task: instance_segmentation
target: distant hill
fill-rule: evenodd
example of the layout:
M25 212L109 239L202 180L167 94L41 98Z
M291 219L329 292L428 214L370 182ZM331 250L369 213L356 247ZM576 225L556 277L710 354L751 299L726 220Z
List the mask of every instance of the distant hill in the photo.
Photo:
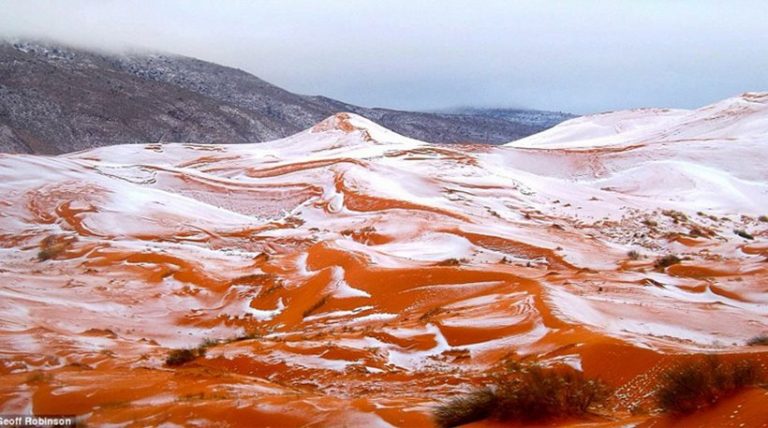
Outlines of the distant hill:
M464 107L444 111L448 113L475 116L479 116L505 120L525 124L536 127L550 128L564 121L578 117L577 115L561 112L520 109L498 108L486 108Z
M560 113L524 110L474 109L442 113L410 112L357 106L321 96L307 96L291 93L243 71L187 57L161 54L106 54L47 43L26 42L0 42L0 152L55 154L114 144L159 142L232 143L260 142L288 136L307 128L336 112L344 111L356 113L407 136L430 142L443 143L469 142L499 144L515 140L543 130L573 116Z

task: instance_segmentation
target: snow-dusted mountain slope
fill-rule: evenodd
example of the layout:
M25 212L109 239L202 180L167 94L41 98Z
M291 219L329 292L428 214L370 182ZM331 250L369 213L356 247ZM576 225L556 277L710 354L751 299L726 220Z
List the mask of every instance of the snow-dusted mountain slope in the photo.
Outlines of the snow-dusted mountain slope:
M650 400L659 372L697 353L717 353L767 362L765 347L747 347L748 338L768 332L768 300L763 286L768 278L768 172L763 127L765 94L749 94L693 112L642 110L575 119L514 146L436 145L407 138L354 114L337 114L296 135L266 143L229 145L159 144L109 146L58 157L0 154L0 413L77 413L89 424L205 424L304 426L429 426L432 407L440 400L484 382L490 371L511 358L570 365L615 387L605 414L583 424L665 423ZM747 391L717 408L707 421L766 424L765 395ZM171 349L196 346L207 339L207 352L176 368L163 364ZM664 255L677 255L680 263L656 264Z
M413 112L356 106L326 97L294 94L243 71L183 56L159 54L106 54L54 44L27 41L7 42L0 40L0 152L15 153L56 154L115 144L164 142L225 143L229 144L261 142L292 135L337 112L350 110L404 134L427 141L442 143L469 142L497 144L529 135L549 127L570 116L555 113L522 110L501 115L487 115L480 112L467 112L460 114Z

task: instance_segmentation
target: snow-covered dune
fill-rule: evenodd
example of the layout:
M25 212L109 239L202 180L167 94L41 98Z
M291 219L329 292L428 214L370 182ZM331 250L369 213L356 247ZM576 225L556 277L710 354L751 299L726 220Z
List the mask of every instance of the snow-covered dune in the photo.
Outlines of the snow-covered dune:
M472 383L481 384L489 368L513 358L573 366L631 393L615 396L617 418L596 423L654 421L651 412L628 417L630 409L646 408L658 370L691 353L712 352L765 357L765 352L745 345L747 338L768 332L768 299L764 292L768 266L768 175L765 140L768 95L747 94L694 111L638 110L577 118L536 136L501 147L478 145L434 145L406 138L354 114L339 113L296 135L267 143L228 145L154 144L106 147L54 157L0 154L0 398L0 413L80 414L93 425L120 424L140 418L142 425L182 424L193 417L199 424L301 426L356 425L429 426L431 405ZM178 368L163 365L170 349L196 346L207 339L207 353ZM662 267L655 260L672 253L682 262ZM746 403L745 415L759 414L759 400Z
M648 109L621 111L582 117L568 121L542 133L507 144L510 149L528 149L527 157L548 158L536 173L570 179L580 185L613 192L624 197L627 203L650 207L654 205L684 210L724 212L735 211L758 215L768 206L768 127L768 93L746 93L693 111ZM517 160L514 166L525 168L526 162ZM557 159L568 164L559 170Z
M740 96L731 98L694 110L652 109L639 109L613 112L584 116L569 120L540 133L506 144L510 147L553 149L578 149L585 150L608 146L615 147L660 143L681 142L692 140L724 140L764 138L768 132L768 93L745 93Z

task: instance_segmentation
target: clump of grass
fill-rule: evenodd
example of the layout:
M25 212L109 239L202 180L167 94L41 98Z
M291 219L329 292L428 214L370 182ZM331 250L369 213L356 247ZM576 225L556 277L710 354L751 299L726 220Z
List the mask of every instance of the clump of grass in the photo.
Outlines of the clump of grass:
M687 221L688 219L687 215L679 211L673 210L663 210L662 213L664 215L671 218L675 224L681 223Z
M743 230L739 229L735 229L734 232L737 235L741 237L749 240L753 240L754 238L754 236L747 232Z
M636 260L640 259L641 256L639 252L635 250L631 250L627 253L627 257L631 260Z
M768 222L768 215L762 215L758 217L758 220L762 222Z
M667 267L671 266L675 264L679 264L682 260L678 256L670 254L662 257L657 258L654 263L654 268L660 271L663 270Z
M698 215L706 218L712 221L718 221L721 220L717 217L713 215L708 214L701 211L700 211L696 213L698 214Z
M695 226L694 226L689 229L689 231L688 235L692 237L707 237L712 236L712 231L707 229Z
M725 362L715 357L706 357L683 363L663 373L660 379L660 386L656 392L656 396L659 406L665 411L681 414L691 413L701 408L709 406L741 389L759 383L761 378L759 367L754 361L742 360L734 362Z
M50 375L40 371L39 371L29 374L25 381L28 384L35 384L49 381L52 377Z
M509 376L498 383L497 392L501 406L497 413L499 418L503 420L526 420L530 421L583 415L593 403L603 400L607 395L607 389L603 383L597 380L585 378L583 374L570 367L548 368L534 366L519 366L515 369L516 375Z
M259 332L255 331L248 331L241 335L233 338L227 341L228 342L236 342L255 339L259 339L259 338L263 337L263 334Z
M165 364L170 367L177 367L192 361L199 357L203 357L207 354L207 349L216 345L220 342L211 338L206 338L198 347L192 348L172 349L166 358Z
M57 254L49 249L42 249L38 251L37 257L39 261L44 261L49 260L55 257L56 255Z
M420 321L426 321L430 320L435 316L445 311L442 307L435 307L430 309L423 314L417 319Z
M477 390L455 398L439 406L434 412L434 419L438 427L454 427L489 418L494 412L498 405L498 399L495 393L490 389L485 389Z
M645 219L641 222L645 225L652 228L653 228L659 225L658 224L656 221L649 219Z
M602 402L607 396L607 389L603 383L597 380L585 378L581 372L569 367L546 368L535 365L527 365L511 364L503 374L495 376L492 384L485 388L473 391L442 404L434 412L435 421L439 427L451 427L489 418L504 421L537 422L584 415L591 406Z
M313 314L314 313L324 305L328 302L329 295L325 295L304 311L303 310L302 316L305 318Z
M752 346L768 346L768 335L759 335L749 339L747 342L747 345Z
M214 346L220 343L217 339L207 338L203 340L203 342L199 345L198 349L203 348L201 349L206 349Z
M197 348L192 349L187 348L183 349L174 349L170 351L165 361L165 364L170 367L175 367L180 366L196 359L197 358L205 355L205 349L202 350L202 352Z
M75 239L74 238L58 235L49 235L40 242L39 247L40 248L37 255L38 261L45 261L55 259L60 255L65 252Z

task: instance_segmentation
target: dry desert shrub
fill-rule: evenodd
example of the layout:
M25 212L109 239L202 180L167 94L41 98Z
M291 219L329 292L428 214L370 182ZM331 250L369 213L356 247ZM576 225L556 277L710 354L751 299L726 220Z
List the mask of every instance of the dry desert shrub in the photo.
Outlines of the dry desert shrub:
M494 376L492 383L483 389L475 390L446 402L435 409L433 418L439 427L452 427L488 418L505 421L535 422L584 415L590 407L603 401L607 396L608 389L601 381L587 378L580 372L568 366L546 368L533 364L522 365L513 363L501 373Z
M715 403L720 399L743 388L758 384L762 378L758 364L750 360L743 360L731 362L726 362L716 357L709 356L696 359L682 363L662 373L656 396L659 406L665 411L682 414L690 413Z
M754 240L754 236L751 234L745 231L740 229L737 229L733 232L737 235L745 239L752 240Z
M747 345L752 346L768 346L768 335L759 335L749 339L747 342Z
M207 349L221 343L215 339L206 338L197 348L172 349L166 358L165 364L170 367L177 367L192 361L199 357L203 357L206 355Z
M671 254L656 259L654 265L655 269L661 271L670 266L681 263L682 260L677 256Z
M39 245L39 251L37 255L38 260L42 262L43 261L55 259L69 248L77 239L74 237L63 235L50 235L42 240Z

